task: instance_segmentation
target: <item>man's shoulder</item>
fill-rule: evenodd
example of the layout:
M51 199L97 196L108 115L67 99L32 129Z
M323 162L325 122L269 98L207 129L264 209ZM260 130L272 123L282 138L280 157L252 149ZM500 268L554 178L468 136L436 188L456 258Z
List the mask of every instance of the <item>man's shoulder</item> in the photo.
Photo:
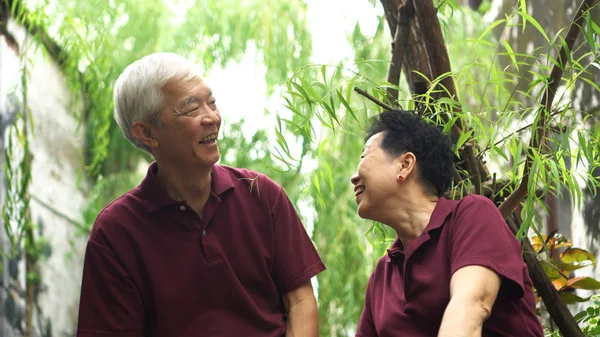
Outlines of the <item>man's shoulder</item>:
M96 218L94 225L94 230L103 229L107 229L111 227L118 226L128 222L129 218L134 217L144 209L144 201L140 186L137 186L114 200L107 205L101 210Z
M223 165L215 165L215 170L217 170L219 175L225 175L229 177L236 186L250 187L255 186L258 188L265 187L269 189L279 189L281 186L271 178L265 174L257 171L245 168L239 168Z

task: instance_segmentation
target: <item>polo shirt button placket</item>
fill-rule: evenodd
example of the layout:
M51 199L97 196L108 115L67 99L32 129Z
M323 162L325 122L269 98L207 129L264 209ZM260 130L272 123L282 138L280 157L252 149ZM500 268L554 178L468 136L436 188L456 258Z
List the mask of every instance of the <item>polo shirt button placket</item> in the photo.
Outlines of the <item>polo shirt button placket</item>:
M203 237L206 237L207 235L206 229L205 231L204 229L202 233Z
M180 208L181 211L185 211L186 209L187 208L183 205L181 205Z

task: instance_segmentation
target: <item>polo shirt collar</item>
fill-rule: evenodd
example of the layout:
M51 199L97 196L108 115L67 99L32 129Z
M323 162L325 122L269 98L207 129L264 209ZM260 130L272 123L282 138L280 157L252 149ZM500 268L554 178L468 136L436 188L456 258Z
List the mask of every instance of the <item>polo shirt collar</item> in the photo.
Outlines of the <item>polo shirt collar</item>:
M429 233L434 230L440 228L444 225L446 218L452 213L456 207L456 201L448 200L442 196L438 201L433 211L428 224L421 235L410 242L408 246L415 249L430 238ZM397 237L391 247L387 251L386 261L388 262L392 259L396 259L404 257L405 254L403 245L399 238ZM413 247L416 243L417 247Z
M141 189L144 195L144 204L149 213L179 202L170 197L158 183L156 175L158 171L158 166L156 162L153 162L148 169L146 177L142 180ZM216 197L220 197L229 190L235 188L234 182L232 178L228 173L226 169L219 165L214 164L211 171L212 176L211 185L211 195L215 195Z
M448 200L442 196L438 201L430 218L430 220L423 233L428 233L433 230L439 228L444 224L446 219L454 210L456 206L456 201Z

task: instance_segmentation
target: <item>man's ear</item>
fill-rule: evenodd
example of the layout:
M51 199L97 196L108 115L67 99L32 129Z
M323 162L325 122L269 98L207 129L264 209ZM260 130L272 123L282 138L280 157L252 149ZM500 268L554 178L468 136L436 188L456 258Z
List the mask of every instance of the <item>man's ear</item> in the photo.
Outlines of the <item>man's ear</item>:
M145 145L150 149L158 147L158 142L154 136L153 133L154 130L146 123L138 121L132 125L132 134L134 138L141 142Z

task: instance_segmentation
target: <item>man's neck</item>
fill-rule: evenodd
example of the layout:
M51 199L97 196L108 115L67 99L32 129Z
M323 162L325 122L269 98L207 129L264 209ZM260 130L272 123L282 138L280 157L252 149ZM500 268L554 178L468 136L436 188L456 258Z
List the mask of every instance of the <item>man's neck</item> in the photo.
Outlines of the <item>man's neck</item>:
M168 195L173 199L179 201L185 201L197 211L203 209L204 205L210 196L212 176L211 173L212 167L197 169L185 169L171 165L167 165L157 162L158 167L157 180L159 184Z

